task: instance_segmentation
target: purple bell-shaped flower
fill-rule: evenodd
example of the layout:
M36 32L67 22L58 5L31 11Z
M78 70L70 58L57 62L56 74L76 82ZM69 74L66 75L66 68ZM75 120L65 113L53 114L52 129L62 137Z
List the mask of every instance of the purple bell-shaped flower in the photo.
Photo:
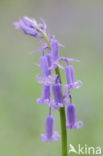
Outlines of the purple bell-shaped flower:
M55 109L59 109L59 108L64 106L63 94L62 87L62 86L59 81L59 79L57 76L55 83L54 83L52 88L54 99L55 100L52 100L50 104L51 108Z
M44 55L46 56L41 56L40 59L40 64L42 76L41 79L37 73L37 76L36 76L39 83L44 83L42 84L48 85L54 83L55 79L55 76L51 76L51 70L49 68L50 63L51 65L50 60L50 55L48 54Z
M56 39L52 39L51 44L51 53L52 61L55 62L59 57L59 45L57 40Z
M40 104L49 104L50 102L51 96L50 85L46 86L48 85L44 85L42 89L42 95L40 99L37 99L37 103Z
M65 71L67 82L69 84L65 85L64 84L64 88L68 90L68 89L71 90L69 89L74 89L78 88L82 86L82 82L80 80L76 81L75 80L74 70L72 65L68 65L65 67Z
M42 75L43 78L49 77L47 76L50 75L49 68L48 69L49 65L48 67L48 61L46 56L41 56L40 59L40 63Z
M52 60L51 55L50 53L46 53L46 55L45 55L47 59L48 64L48 68L50 68L52 64ZM51 75L51 71L52 70L48 69L49 70L48 74Z
M41 140L44 142L49 142L58 141L60 138L60 136L57 131L53 130L55 129L55 121L53 116L52 115L48 115L46 121L46 134L41 134Z
M52 70L56 68L58 65L57 63L59 58L59 45L58 41L54 38L52 38L51 43L51 55L52 63L50 69L52 69Z
M69 104L67 107L67 127L66 125L67 129L78 129L82 127L83 126L83 122L81 121L77 121L76 113L76 109L74 104Z

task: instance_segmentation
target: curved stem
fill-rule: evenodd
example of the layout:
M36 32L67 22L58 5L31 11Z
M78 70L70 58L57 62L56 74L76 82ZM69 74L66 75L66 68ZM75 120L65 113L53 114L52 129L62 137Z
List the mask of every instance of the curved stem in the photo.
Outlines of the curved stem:
M36 28L38 32L39 31L44 37L44 40L48 43L49 47L50 48L51 48L51 44L46 33L39 28L38 27Z

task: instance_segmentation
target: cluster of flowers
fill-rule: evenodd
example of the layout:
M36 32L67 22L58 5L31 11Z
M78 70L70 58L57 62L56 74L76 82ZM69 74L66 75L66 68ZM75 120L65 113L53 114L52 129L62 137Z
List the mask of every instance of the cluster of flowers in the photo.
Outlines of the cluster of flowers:
M51 37L47 31L47 27L44 21L42 19L42 23L38 24L35 19L26 17L21 18L23 19L19 19L19 22L14 22L16 29L20 29L24 31L25 34L33 36L37 38L42 38L47 37L50 44L48 46L48 43L44 43L41 48L35 51L35 53L40 51L42 52L42 56L40 56L41 77L37 74L37 79L38 83L43 84L42 93L41 98L37 99L37 103L40 104L46 104L48 105L50 109L49 114L46 119L46 134L41 134L41 140L45 142L54 141L60 140L60 136L56 130L55 132L55 121L54 117L51 113L51 109L57 110L61 108L62 107L66 106L67 110L67 126L66 124L67 129L77 129L82 127L83 126L83 122L81 121L77 121L76 112L76 108L74 104L72 104L71 90L74 89L81 87L82 83L79 79L79 81L75 81L75 79L74 70L72 65L69 64L72 62L78 62L80 61L72 58L60 57L59 54L59 46L62 46L55 38L53 35ZM65 74L67 82L65 85L61 84L60 79L58 75L52 75L52 71L56 69L60 68L65 71ZM61 61L66 63L66 66L60 65ZM51 94L53 94L54 99L52 99ZM63 88L64 90L64 95L63 92Z

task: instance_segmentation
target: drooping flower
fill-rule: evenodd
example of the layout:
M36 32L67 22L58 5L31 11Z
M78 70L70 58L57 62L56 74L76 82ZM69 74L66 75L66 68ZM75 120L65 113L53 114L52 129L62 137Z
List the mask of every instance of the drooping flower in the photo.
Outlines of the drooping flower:
M51 76L51 72L49 68L49 64L48 61L50 58L48 57L50 56L46 54L45 56L41 56L40 59L40 63L42 75L41 79L37 73L37 76L36 76L39 83L42 83L46 85L52 84L55 80L55 76Z
M44 85L42 89L42 95L40 99L37 99L37 103L40 104L49 104L51 99L51 96L50 85L46 86L48 85Z
M55 64L59 57L59 44L57 40L53 37L51 40L51 55L52 63L50 67L50 69L54 69L58 66Z
M52 61L55 62L59 57L59 45L57 40L56 39L52 39L51 44L51 53Z
M67 107L67 127L66 125L67 129L78 129L82 127L83 126L83 122L81 121L77 121L76 113L76 109L74 104L69 104Z
M25 34L33 36L37 38L43 38L43 35L41 34L40 33L37 28L38 28L46 32L46 28L47 30L46 26L47 25L43 22L39 24L38 24L34 18L30 18L25 16L22 18L20 18L18 22L15 22L13 23L16 28L17 29L21 29Z
M52 60L51 55L50 53L46 53L46 55L45 55L47 59L48 64L49 74L50 76L51 74L51 70L49 68L50 68L52 64Z
M46 78L49 74L50 76L50 69L49 71L48 61L46 56L40 56L40 63L42 75L43 78Z
M59 109L60 107L64 107L64 102L63 95L62 86L59 81L59 79L57 76L55 83L54 83L52 88L54 99L55 100L52 100L50 104L51 108L55 109Z
M65 67L65 71L67 82L69 84L65 85L64 84L64 88L68 90L68 89L71 90L69 89L74 89L78 88L82 86L82 82L80 80L76 81L75 80L74 70L72 65L68 65Z
M49 142L58 141L60 138L60 136L57 131L53 130L55 129L55 120L53 116L54 115L48 115L46 119L46 134L41 134L41 140L44 142Z

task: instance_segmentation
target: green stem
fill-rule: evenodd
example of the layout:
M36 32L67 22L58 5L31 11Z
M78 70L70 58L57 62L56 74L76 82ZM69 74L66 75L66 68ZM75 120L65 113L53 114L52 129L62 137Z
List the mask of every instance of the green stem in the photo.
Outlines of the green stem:
M39 28L38 27L36 28L38 32L39 31L44 37L44 40L48 43L49 47L50 48L51 48L51 44L46 33Z
M66 118L65 111L65 107L63 107L59 109L60 115L61 130L61 135L62 149L62 156L67 156L67 138L66 123ZM48 44L49 45L49 49L51 49L51 44L46 33L41 30L42 29L37 28L38 31L43 35L45 40ZM62 83L61 80L60 72L58 66L55 70L56 73L60 79L60 83Z
M60 117L61 127L61 133L62 147L62 156L67 156L67 137L66 124L65 110L65 107L63 107L59 109L60 113Z
M61 131L61 135L62 147L62 156L67 156L67 136L66 123L66 118L65 111L65 107L63 107L59 109L60 115ZM61 80L60 72L58 66L55 70L56 74L58 75L60 79L60 83L62 83Z

